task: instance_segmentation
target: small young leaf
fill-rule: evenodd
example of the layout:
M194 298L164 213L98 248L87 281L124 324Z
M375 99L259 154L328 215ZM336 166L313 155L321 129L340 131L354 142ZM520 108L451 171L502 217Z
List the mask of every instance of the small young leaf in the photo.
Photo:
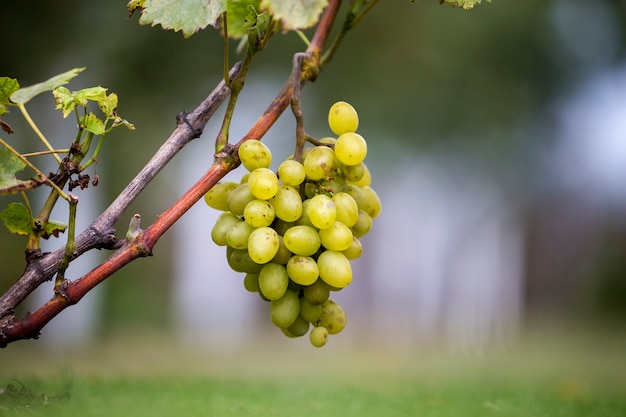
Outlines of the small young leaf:
M184 38L187 38L210 25L217 27L217 22L220 16L226 9L226 0L146 0L143 4L142 14L138 22L143 25L150 24L153 26L160 24L164 29L171 29L175 31L182 30ZM136 9L139 6L133 5Z
M303 29L308 28L316 24L321 13L328 4L328 0L302 0L298 1L288 0L261 0L261 8L268 10L276 19L280 19L282 23L284 31Z
M115 114L118 106L118 97L116 93L112 93L107 95L105 99L99 102L99 106L104 115L108 118L112 118Z
M67 226L63 223L50 220L49 220L41 236L45 239L47 239L51 236L58 237L60 233L62 233L66 230Z
M106 93L107 89L99 86L95 87L92 87L79 90L74 93L74 99L78 105L87 106L89 100L95 101L99 104L106 99Z
M10 100L10 96L19 89L19 85L18 80L7 77L0 77L0 115L4 114L8 111L5 106L12 104Z
M76 105L73 94L65 87L61 86L54 89L52 93L57 103L55 109L63 111L63 118L65 118L75 109Z
M79 73L85 69L84 67L82 68L75 68L71 70L53 77L43 82L27 87L21 88L14 92L10 97L11 101L18 104L24 104L31 100L34 97L44 92L53 90L62 85L66 84Z
M246 19L250 11L249 6L252 6L254 9L259 10L260 4L260 0L229 0L227 3L227 14L228 36L234 39L240 39L248 35L248 29Z
M4 147L0 147L0 189L10 187L14 187L23 182L19 180L14 175L25 168L26 164L20 159Z
M81 124L84 125L86 130L96 135L102 135L105 131L105 127L104 122L97 117L97 116L90 112L81 118Z
M441 4L445 3L449 4L454 7L461 7L466 10L472 9L476 4L480 4L482 0L439 0L440 5ZM490 0L486 0L490 2L492 1Z
M31 215L27 207L23 204L14 202L9 204L7 208L0 212L0 219L11 233L22 235L28 235L32 232L31 219Z

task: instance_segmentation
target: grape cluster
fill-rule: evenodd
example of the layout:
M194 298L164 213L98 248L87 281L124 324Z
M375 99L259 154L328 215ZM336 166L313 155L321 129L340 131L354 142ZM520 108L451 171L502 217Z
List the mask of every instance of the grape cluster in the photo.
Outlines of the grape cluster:
M308 334L312 345L318 347L325 345L329 336L341 332L346 324L346 316L341 306L329 298L331 291L340 291L352 282L351 260L361 256L362 246L359 239L371 230L372 220L381 213L381 201L372 187L370 173L364 162L367 152L367 142L357 133L358 115L350 104L339 101L330 108L328 119L330 128L337 137L330 137L319 140L320 145L304 148L301 162L289 158L281 163L276 173L269 169L272 161L271 150L260 141L249 140L240 145L238 154L242 164L249 171L239 183L228 181L217 183L203 198L211 208L223 211L212 229L211 238L218 245L226 247L227 262L234 271L244 273L244 286L248 291L258 293L263 300L268 301L271 321L288 337L299 337Z

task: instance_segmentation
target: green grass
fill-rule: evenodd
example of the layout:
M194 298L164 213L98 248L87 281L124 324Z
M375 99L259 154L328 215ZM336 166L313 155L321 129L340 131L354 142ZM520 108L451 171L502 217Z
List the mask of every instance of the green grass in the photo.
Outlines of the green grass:
M39 396L27 407L16 407L0 395L0 416L151 416L174 416L369 417L435 416L440 417L494 416L531 417L556 416L579 417L626 417L626 355L623 342L598 344L598 339L584 338L575 343L571 341L522 347L498 352L483 352L481 357L452 355L434 351L339 348L317 349L296 345L290 340L267 346L260 344L252 349L235 352L190 352L153 343L103 345L93 351L57 353L29 349L0 352L0 386L11 384L20 389L16 379L35 395L48 394L48 405L42 405L44 397ZM53 399L66 391L72 395L70 399Z

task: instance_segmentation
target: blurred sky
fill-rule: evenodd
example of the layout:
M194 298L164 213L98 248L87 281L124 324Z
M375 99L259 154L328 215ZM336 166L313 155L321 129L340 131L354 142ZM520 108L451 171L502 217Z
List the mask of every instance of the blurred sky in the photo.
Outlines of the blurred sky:
M359 131L369 142L368 162L384 211L363 243L367 257L354 263L355 283L336 298L347 307L353 337L366 337L372 325L381 331L370 337L389 341L401 327L408 343L438 340L470 350L489 340L507 338L522 322L545 312L595 316L609 310L612 320L626 317L617 295L624 295L626 259L626 124L625 2L618 0L562 0L485 3L468 12L424 0L415 1L381 1L348 38L317 81L306 86L302 96L307 132L319 137L329 135L325 115L332 102L345 99L357 108L361 121ZM222 42L216 31L208 29L184 41L181 34L138 25L135 17L127 19L125 3L124 2L39 1L35 13L29 1L3 5L3 50L0 74L18 78L26 86L74 67L88 67L69 88L103 85L120 96L120 114L135 124L136 132L116 131L107 143L98 166L100 187L80 192L83 226L98 214L143 165L174 128L176 113L192 110L222 76ZM68 340L62 333L70 316L82 318L88 328L107 332L127 325L160 330L177 326L191 342L235 344L268 321L264 307L241 287L240 277L227 270L221 249L214 246L207 235L217 214L199 204L156 245L154 258L137 260L108 281L91 297L63 313L63 324L52 324L45 337ZM295 34L279 35L257 59L246 84L230 137L239 138L262 112L291 71L291 55L305 47ZM201 175L211 163L212 142L219 125L218 119L209 124L202 138L190 144L131 208L118 227L122 234L131 215L138 211L148 223ZM40 97L27 107L35 119L60 147L73 135L72 124L53 112L51 97ZM294 120L288 111L264 139L273 150L276 165L293 151ZM1 262L22 257L21 240L0 231ZM18 132L9 138L27 149L36 144L15 110L6 118ZM13 261L0 281L1 288L8 288L24 265ZM74 278L83 274L105 255L101 253L69 270ZM240 178L242 168L228 178ZM51 291L44 287L40 301Z

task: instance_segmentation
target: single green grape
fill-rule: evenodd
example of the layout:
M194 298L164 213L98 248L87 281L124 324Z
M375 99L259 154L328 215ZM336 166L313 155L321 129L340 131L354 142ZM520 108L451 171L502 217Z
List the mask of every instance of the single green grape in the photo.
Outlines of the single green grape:
M349 227L353 227L352 226L357 223L358 217L359 208L357 203L351 195L345 192L341 192L333 195L332 199L335 205L336 209L336 220L344 224Z
M263 200L267 200L275 196L278 190L278 179L274 173L269 168L258 168L252 171L248 179L249 192L258 199Z
M264 200L255 199L249 202L245 207L243 215L246 223L255 228L263 227L271 225L275 218L275 210L272 204Z
M306 256L294 255L289 260L286 265L287 272L292 281L300 285L305 286L313 284L317 279L319 275L319 270L316 262L313 258Z
M259 290L259 286L258 279L259 275L255 274L247 273L244 277L243 284L245 289L250 292L258 292Z
M218 218L212 229L211 233L211 237L214 243L219 246L227 246L227 233L232 226L236 224L241 222L241 219L236 216L230 212L223 212Z
M310 304L320 305L327 301L330 295L330 287L323 280L318 278L312 285L306 286L303 290L303 298L307 300Z
M371 219L375 219L381 212L382 208L382 204L380 199L374 189L369 186L362 186L361 189L363 197L360 204L359 208L366 212L371 218Z
M307 208L307 213L308 217L315 227L322 229L330 227L335 222L336 216L336 207L332 199L328 196L324 194L319 194L310 199Z
M320 237L322 246L329 250L336 251L342 251L348 249L352 243L353 237L351 229L347 226L339 221L335 221L330 227L319 230Z
M343 253L327 250L320 254L317 260L320 276L327 284L334 288L341 289L349 285L352 280L352 272L350 262Z
M362 178L357 181L351 183L358 186L370 186L372 181L370 169L365 165L365 171L362 177Z
M308 226L314 229L318 229L317 228L311 221L307 213L307 209L310 202L310 197L302 202L302 213L300 218L295 221L296 225L301 225Z
M272 260L272 259L277 253L280 247L280 242L279 237L275 230L269 227L260 227L255 229L250 233L247 246L250 258L255 262L259 264L264 264Z
M241 162L247 170L251 172L258 168L269 168L272 161L272 155L270 149L263 143L258 140L247 140L241 144L238 150L238 154Z
M367 144L364 138L360 135L356 133L345 133L337 138L337 141L334 147L334 153L338 160L344 165L351 166L360 164L365 158L367 154Z
M306 320L311 323L316 323L319 319L321 315L322 309L321 304L313 304L308 301L304 296L300 300L301 305L300 310L300 315Z
M305 178L305 170L303 165L299 162L292 159L288 159L281 163L278 169L278 175L280 180L283 184L295 187L299 186L303 182Z
M234 271L244 273L251 273L256 274L261 271L262 266L254 262L250 257L246 249L236 249L226 246L226 251L227 261L229 265Z
M214 185L204 196L204 200L207 205L212 208L217 210L224 211L229 211L227 201L229 194L239 185L237 183L230 181L226 181L224 182L220 182Z
M285 267L281 265L273 263L267 263L260 269L258 282L260 290L263 296L269 300L273 300L278 299L284 295L287 290L289 279Z
M342 101L338 101L331 106L328 115L328 121L330 129L338 136L349 132L356 132L359 122L358 115L353 106L346 102Z
M286 329L292 337L300 337L305 335L308 331L310 326L309 322L299 315L293 323L288 327Z
M234 214L238 216L242 216L245 208L248 203L256 198L250 192L248 183L244 183L239 185L233 190L232 190L227 199L228 210Z
M280 185L276 194L276 195L269 200L274 208L277 217L287 222L293 222L300 218L302 213L302 200L298 191L294 188L288 185Z
M340 252L345 255L347 259L351 260L359 258L362 254L363 249L361 243L357 237L353 237L352 240L350 247Z
M246 249L248 246L248 240L250 235L254 229L252 226L243 221L239 221L230 228L226 234L226 241L229 246L235 249Z
M315 347L319 348L324 346L328 341L329 333L325 327L318 326L313 328L309 334L310 343Z
M324 146L317 146L310 149L307 153L303 160L303 164L305 171L306 177L314 181L318 181L331 175L338 168L338 162L334 152L330 147Z
M355 237L359 238L367 234L371 230L372 226L372 220L370 216L363 210L359 210L359 214L357 222L351 227L352 232Z
M270 305L270 315L272 323L278 327L282 328L286 328L290 326L295 322L299 315L300 309L300 303L298 295L295 291L287 290L280 298L271 300Z
M344 165L341 167L341 171L346 181L353 183L360 181L364 177L366 173L366 166L364 162L359 162L361 163L352 166L348 165Z
M287 264L288 260L291 258L292 254L289 250L284 244L284 240L283 236L278 235L279 241L279 248L276 254L272 259L271 262L277 263L283 265Z
M321 245L321 241L317 230L305 225L298 225L293 227L292 227L286 231L283 237L285 246L294 254L304 256L311 256L317 252Z
M322 311L318 322L318 326L321 326L327 329L329 334L333 335L342 331L346 325L346 318L345 313L339 304L332 300L327 300L322 306Z

